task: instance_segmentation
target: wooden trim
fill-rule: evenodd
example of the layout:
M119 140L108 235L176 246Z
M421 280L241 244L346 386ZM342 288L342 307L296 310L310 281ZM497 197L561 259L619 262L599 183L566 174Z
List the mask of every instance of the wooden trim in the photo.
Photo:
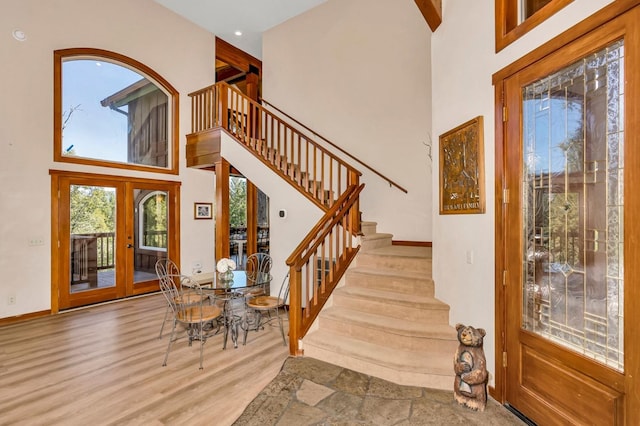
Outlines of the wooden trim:
M435 32L436 30L442 22L442 0L414 0L419 9L429 26L432 32Z
M392 245L398 246L402 246L423 247L432 247L432 242L430 241L416 241L396 240L392 240Z
M80 178L89 177L104 180L110 180L116 182L121 182L125 180L129 182L145 183L154 182L163 184L166 183L181 185L181 181L173 180L165 180L135 177L129 176L113 175L93 173L54 169L50 169L49 174L53 176L63 176Z
M494 285L495 297L494 313L495 317L495 356L496 360L494 381L495 385L493 397L503 404L506 400L506 368L497 360L502 360L502 353L506 351L506 315L505 288L502 283L505 266L506 255L504 251L505 241L505 218L504 179L505 164L504 151L504 133L506 129L503 121L504 101L503 84L494 86L495 104L494 112L495 138L495 163L494 198L495 246L495 267L494 271L495 281Z
M553 0L539 10L520 24L518 24L518 5L517 0L496 0L495 5L495 51L498 52L546 20L573 1L574 0Z
M640 28L633 24L640 19L640 0L617 0L542 46L494 74L495 96L495 210L495 250L496 336L503 336L496 339L495 348L496 356L495 393L494 398L505 403L507 377L499 359L502 351L506 350L505 336L508 322L515 318L506 318L508 301L506 296L508 291L517 291L502 283L507 258L505 238L507 234L505 227L517 228L517 225L506 223L504 213L510 206L502 199L508 161L504 149L507 139L518 138L515 129L507 136L509 129L518 126L508 126L503 120L503 107L509 107L509 121L518 122L518 98L505 99L505 85L511 77L520 78L518 74L536 62L546 60L547 56L563 48L572 57L590 52L589 40L593 41L596 35L591 35L589 39L579 40L598 29L597 38L603 42L625 36L625 51L635 53L640 43ZM640 298L640 288L638 284L636 267L628 260L639 257L638 236L640 232L640 224L630 213L625 219L624 255L627 260L625 270L624 318L625 366L624 376L614 371L605 371L594 377L617 391L624 389L623 409L625 418L616 418L616 424L637 424L640 417L640 384L637 379L640 369L640 358L634 355L640 350L637 328L633 326L639 319L637 303ZM638 143L637 120L640 110L636 97L640 92L640 78L637 73L630 72L640 67L640 55L626 54L625 59L625 96L627 100L624 113L625 123L625 181L634 182L640 178L640 147ZM634 212L640 210L640 197L631 185L625 185L625 211ZM583 371L590 362L578 354L570 358L570 367ZM530 77L523 75L519 84L514 84L514 92ZM625 19L622 23L610 22L618 18ZM507 272L506 282L512 281Z
M215 192L215 210L216 214L215 225L215 259L228 258L230 253L229 229L230 225L229 216L229 187L230 165L226 159L220 157L215 166L215 181L216 185Z
M615 0L604 8L570 28L554 38L493 74L492 81L494 85L500 84L505 79L531 64L556 51L589 32L596 29L611 20L640 4L640 0Z
M262 103L267 105L274 109L287 118L323 140L331 146L362 165L387 182L392 186L394 186L403 192L408 194L408 191L397 183L385 176L375 169L337 145L321 134L317 132L288 114L278 107L264 99L262 99Z
M247 239L246 248L247 256L257 252L258 228L258 188L248 179L246 179L246 203L247 211L246 209L247 219ZM239 253L239 258L241 259L241 253Z
M247 73L251 72L251 66L258 70L258 76L261 77L262 73L262 61L234 46L219 37L215 37L215 52L216 58L228 64Z
M50 316L54 313L50 310L45 310L41 311L38 311L20 315L0 318L0 326L3 326L22 322L27 321L33 319Z
M54 162L81 164L156 173L177 175L179 171L179 146L180 142L179 131L179 92L166 80L151 68L136 60L121 54L106 50L90 48L71 48L54 51L54 105L53 109L54 115L53 119L54 125ZM168 131L171 138L169 152L171 158L166 168L114 162L97 159L62 156L62 63L64 59L73 57L102 58L128 66L153 80L160 85L170 94L171 118L172 123Z
M186 163L187 167L204 169L213 168L220 159L221 137L222 127L215 127L210 129L201 131L196 133L192 133L186 136Z
M51 314L57 314L59 311L59 280L60 272L59 263L56 259L56 253L58 253L60 236L59 234L58 219L60 215L59 209L60 181L61 174L50 171L51 179L51 229L50 250L51 256L50 279L51 286L50 287Z

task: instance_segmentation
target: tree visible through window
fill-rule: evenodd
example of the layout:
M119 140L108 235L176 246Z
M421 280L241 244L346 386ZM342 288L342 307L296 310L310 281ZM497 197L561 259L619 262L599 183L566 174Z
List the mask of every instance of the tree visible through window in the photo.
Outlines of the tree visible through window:
M159 191L154 191L146 196L140 204L139 208L140 216L141 242L141 247L147 249L166 250L167 246L167 193Z
M56 52L55 73L56 128L55 161L71 162L166 172L177 171L177 160L174 156L175 128L174 118L177 93L153 71L129 58L110 52L87 49L71 49Z

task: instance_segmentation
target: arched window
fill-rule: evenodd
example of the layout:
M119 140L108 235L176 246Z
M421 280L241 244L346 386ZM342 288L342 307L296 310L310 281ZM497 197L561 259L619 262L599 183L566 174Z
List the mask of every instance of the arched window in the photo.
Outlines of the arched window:
M174 174L178 173L177 137L178 93L169 83L148 67L126 56L104 50L81 48L54 51L54 160L59 161Z
M167 193L163 191L154 191L147 194L142 198L137 207L138 213L138 234L139 248L148 250L161 251L166 251L167 247Z

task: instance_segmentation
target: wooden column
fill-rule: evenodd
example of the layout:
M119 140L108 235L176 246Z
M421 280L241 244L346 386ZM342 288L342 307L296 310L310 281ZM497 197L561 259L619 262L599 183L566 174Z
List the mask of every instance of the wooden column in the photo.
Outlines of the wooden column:
M216 220L215 227L215 253L216 261L224 257L228 258L230 254L229 230L230 226L229 217L229 180L230 164L224 158L220 158L215 164L216 192L215 201Z
M247 210L247 244L246 242L247 255L249 255L257 252L257 245L258 231L257 233L258 224L257 215L258 217L257 187L247 179L247 192L246 196Z

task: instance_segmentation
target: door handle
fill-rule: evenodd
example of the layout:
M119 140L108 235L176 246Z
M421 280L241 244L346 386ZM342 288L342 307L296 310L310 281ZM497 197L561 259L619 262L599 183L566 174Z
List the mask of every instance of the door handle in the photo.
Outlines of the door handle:
M129 248L133 248L133 245L131 244L127 244L127 246L125 247Z

